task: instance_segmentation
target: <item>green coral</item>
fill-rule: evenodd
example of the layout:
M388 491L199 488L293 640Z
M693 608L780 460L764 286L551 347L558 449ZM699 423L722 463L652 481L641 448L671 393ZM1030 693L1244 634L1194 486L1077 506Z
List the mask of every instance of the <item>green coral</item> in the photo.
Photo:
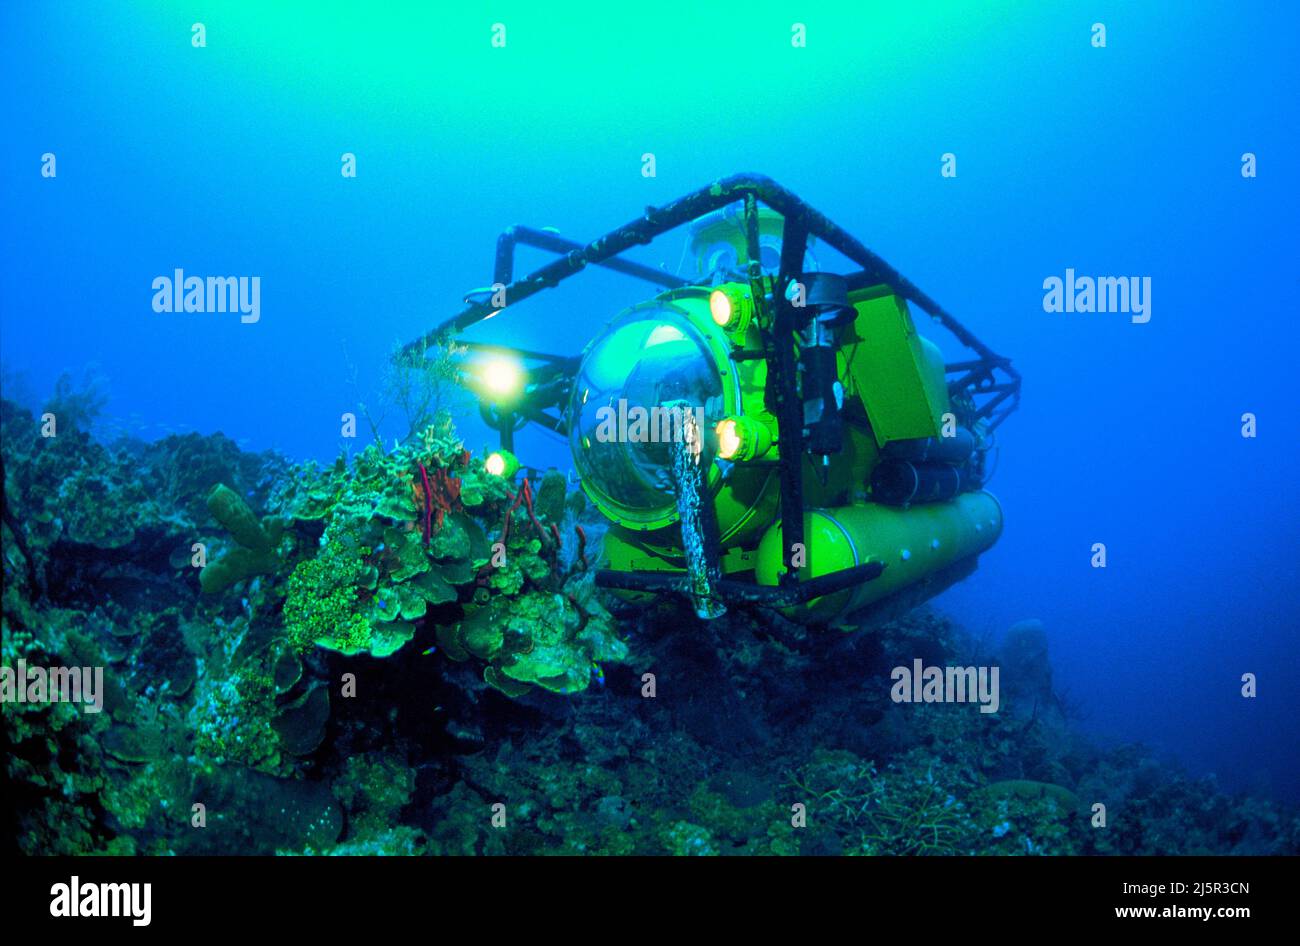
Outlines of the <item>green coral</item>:
M365 652L380 658L392 654L415 635L415 621L425 616L430 606L457 601L458 592L445 574L464 584L472 578L472 571L439 564L424 547L419 532L403 531L374 518L364 523L340 518L327 529L319 555L299 563L289 580L283 615L290 640L301 650L317 645L349 655Z
M274 693L267 681L256 674L235 673L224 679L213 680L197 694L190 720L194 733L194 751L197 758L217 763L234 762L265 771L274 771L280 763L280 741L271 724L274 707Z
M423 442L386 453L373 444L349 463L341 459L323 472L310 464L303 467L299 479L281 491L276 501L294 521L326 523L317 555L297 564L288 582L284 618L291 642L301 650L317 645L347 654L368 653L382 658L395 652L414 636L416 624L432 607L455 603L487 557L487 544L483 531L469 515L448 506L446 495L435 496L442 514L426 544L423 528L423 483L418 471L421 464L450 491L453 483L463 498L466 484L481 475L455 442L431 437L427 449Z
M808 809L809 822L823 819L840 838L844 853L870 855L948 855L973 853L981 830L951 787L922 752L910 753L899 763L881 772L875 765L846 752L819 750L791 783Z
M84 466L67 477L59 488L58 506L64 537L71 541L104 549L119 548L130 544L136 536L134 518L127 510L144 502L144 493L137 484L116 482L104 471Z
M629 648L614 630L612 618L591 592L589 585L574 581L565 592L528 591L517 597L497 596L482 605L468 607L465 620L439 630L439 640L450 658L463 660L473 656L490 663L484 672L485 681L510 696L522 695L533 685L558 693L574 693L588 688L595 666L603 662L626 662Z
M707 828L685 821L676 821L667 826L661 834L663 845L674 856L716 856L718 852L714 839Z
M487 663L483 679L509 696L520 696L534 686L560 693L574 693L589 686L596 663L627 660L627 648L589 586L575 580L566 588L554 541L566 507L565 477L553 472L544 477L530 516L506 481L486 473L448 432L430 427L426 437L387 453L373 444L348 463L341 460L325 471L309 465L277 498L281 509L296 521L326 523L316 557L299 563L289 579L283 615L291 641L301 650L316 644L346 654L390 655L414 636L417 622L437 613L436 636L446 655L455 660L479 659ZM430 484L434 509L427 538L424 529L425 473ZM482 521L500 524L502 538L495 548Z
M275 776L294 772L297 759L312 754L323 740L329 713L328 688L304 678L302 664L281 629L268 623L251 623L241 616L229 624L206 655L206 672L199 677L188 723L194 734L193 756L206 765L234 763Z
M412 770L384 753L376 752L368 755L351 757L347 760L345 770L333 786L334 796L348 813L350 838L382 835L398 822L401 809L408 804L415 789L415 778Z
M359 609L358 588L366 579L367 568L359 553L338 541L331 541L317 557L300 562L290 576L283 614L289 641L301 651L318 644L349 654L368 650L372 639L370 622Z

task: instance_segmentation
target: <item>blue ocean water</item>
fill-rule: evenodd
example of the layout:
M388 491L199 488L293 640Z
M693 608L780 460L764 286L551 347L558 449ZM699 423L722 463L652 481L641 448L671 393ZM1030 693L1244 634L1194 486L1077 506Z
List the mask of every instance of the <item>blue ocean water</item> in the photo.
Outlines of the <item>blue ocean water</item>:
M205 16L207 47L191 45L192 13L159 2L96 6L8 4L0 13L3 245L0 328L7 394L39 403L66 369L79 378L91 366L107 382L109 418L150 439L174 430L223 431L248 447L326 459L338 453L340 416L376 395L389 351L457 311L464 291L490 282L495 235L513 222L550 227L584 241L717 177L748 169L772 176L859 237L1014 362L1025 378L1022 407L1003 427L995 491L1005 507L1006 532L973 577L937 601L961 623L995 633L1028 616L1046 623L1058 683L1089 711L1089 727L1106 738L1146 740L1225 783L1300 798L1297 551L1293 354L1295 348L1297 13L1291 5L1070 3L921 4L903 14L869 5L758 5L749 15L656 5L627 20L601 12L389 10L224 4ZM487 326L475 337L573 353L616 311L647 296L642 285L595 271ZM153 312L151 281L180 267L190 274L260 276L261 317ZM1043 280L1066 273L1150 276L1151 321L1136 325L1124 314L1045 313ZM517 451L535 466L568 465L565 444L530 431ZM670 236L637 256L674 269L683 244ZM488 431L471 415L461 425L471 447L488 443ZM807 48L791 48L792 21L807 24ZM494 21L509 26L505 49L487 42ZM1240 696L1242 673L1258 675L1258 698ZM1093 543L1107 544L1108 567L1090 567ZM343 152L357 155L356 179L339 174ZM1245 412L1258 417L1258 437L1240 436ZM943 154L956 155L957 177L940 176ZM1257 155L1258 176L1242 177L1245 152ZM43 154L57 155L57 176L41 176ZM1091 45L1093 23L1106 24L1106 47ZM656 177L642 176L643 154L656 155Z

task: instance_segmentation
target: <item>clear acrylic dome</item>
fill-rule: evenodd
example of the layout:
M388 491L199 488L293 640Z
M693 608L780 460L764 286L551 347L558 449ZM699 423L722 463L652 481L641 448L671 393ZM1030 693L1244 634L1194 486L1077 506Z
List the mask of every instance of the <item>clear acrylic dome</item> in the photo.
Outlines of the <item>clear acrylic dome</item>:
M672 443L683 438L685 411L691 412L707 432L723 417L722 384L714 358L701 334L681 314L666 306L633 309L613 321L586 352L573 386L569 412L570 443L578 473L589 486L637 520L654 519L673 512L674 502L670 473Z

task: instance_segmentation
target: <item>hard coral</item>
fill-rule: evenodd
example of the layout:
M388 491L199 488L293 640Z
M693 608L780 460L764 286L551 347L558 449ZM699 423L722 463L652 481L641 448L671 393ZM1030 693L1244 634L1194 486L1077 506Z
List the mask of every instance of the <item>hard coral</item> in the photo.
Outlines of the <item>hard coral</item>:
M358 608L357 586L365 572L364 562L337 545L332 545L315 558L301 562L290 577L283 614L290 641L303 651L317 644L347 653L357 653L368 649L371 643L371 629L368 621Z
M533 685L558 693L571 693L587 689L600 662L625 662L629 648L615 632L611 616L590 594L581 599L574 593L549 593L539 590L525 592L519 596L496 596L483 605L468 608L465 620L439 629L439 640L448 656L461 661L473 656L490 663L484 672L485 681L510 696L519 696Z
M980 829L953 792L920 756L880 772L874 765L844 752L819 751L800 773L792 777L790 782L808 806L809 818L825 819L842 841L845 854L965 854L973 851Z

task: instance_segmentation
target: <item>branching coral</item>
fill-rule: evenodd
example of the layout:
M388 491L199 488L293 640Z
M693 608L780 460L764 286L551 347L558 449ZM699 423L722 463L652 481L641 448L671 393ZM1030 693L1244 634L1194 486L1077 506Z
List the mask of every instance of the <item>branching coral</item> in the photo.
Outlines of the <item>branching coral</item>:
M417 462L421 482L414 487L417 504L423 509L423 533L425 545L429 545L432 535L440 531L447 514L465 511L460 496L463 482L448 467L436 466L431 475L424 462ZM458 469L463 471L468 467L472 454L465 449L454 462Z
M971 852L979 830L963 805L935 774L932 766L921 767L921 761L879 772L874 765L846 753L820 751L800 773L791 776L790 783L809 806L810 818L824 818L843 841L846 854L949 855Z
M65 371L56 382L54 394L43 406L43 412L53 414L58 424L65 430L89 431L107 403L103 378L92 369L86 369L80 387L76 386L70 373Z
M381 430L392 411L401 412L400 423L406 426L399 440L405 444L423 431L427 439L429 430L449 428L451 417L467 402L467 394L460 382L460 357L467 350L463 347L441 342L421 343L411 350L403 342L397 342L387 360L378 403L374 405L361 404L360 408L370 427L375 444L383 444Z

